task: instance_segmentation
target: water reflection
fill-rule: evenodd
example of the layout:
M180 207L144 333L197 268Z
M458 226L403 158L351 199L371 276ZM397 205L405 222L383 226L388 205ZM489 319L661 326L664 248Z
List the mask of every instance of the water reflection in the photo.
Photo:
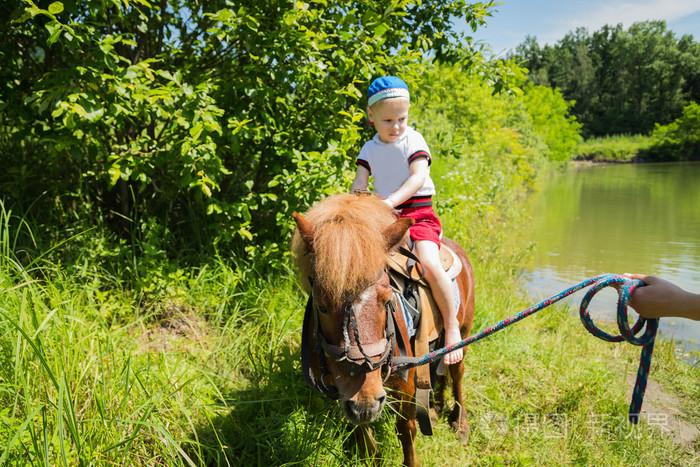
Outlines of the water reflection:
M700 163L664 163L660 164L634 164L599 166L570 170L548 181L539 194L530 199L528 208L533 216L525 240L537 243L533 259L523 277L524 286L535 299L546 298L587 278L604 273L640 272L661 276L692 292L700 293ZM688 347L700 350L700 322L679 318L661 320L660 332L664 337L682 340ZM598 293L589 307L594 318L614 319L616 296L613 290ZM569 299L576 308L585 292L579 292Z

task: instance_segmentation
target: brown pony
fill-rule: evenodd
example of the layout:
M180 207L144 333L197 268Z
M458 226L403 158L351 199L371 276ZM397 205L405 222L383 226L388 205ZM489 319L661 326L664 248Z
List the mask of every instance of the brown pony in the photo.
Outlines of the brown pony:
M400 313L394 314L387 305L392 299L390 280L386 270L389 251L404 243L408 228L414 223L412 219L396 219L386 205L376 197L367 195L340 194L326 198L303 216L293 213L297 228L292 241L292 249L305 287L311 298L307 306L302 343L302 366L310 368L305 377L311 386L338 400L347 419L361 428L354 433L360 449L379 459L379 452L367 424L377 419L386 401L385 385L399 404L396 427L403 451L405 465L418 465L413 441L417 433L414 378L416 369L411 369L402 377L397 374L389 375L393 356L398 355L398 339L409 342L405 324ZM462 299L457 315L463 339L470 333L474 312L474 286L471 266L463 250L454 241L443 239L444 243L456 252L463 264L462 272L456 279ZM462 362L449 366L455 404L450 417L451 425L462 433L468 433L469 427L464 413L461 386L464 368ZM436 402L442 404L442 389L436 396ZM445 389L444 380L438 387ZM413 356L409 344L408 355Z

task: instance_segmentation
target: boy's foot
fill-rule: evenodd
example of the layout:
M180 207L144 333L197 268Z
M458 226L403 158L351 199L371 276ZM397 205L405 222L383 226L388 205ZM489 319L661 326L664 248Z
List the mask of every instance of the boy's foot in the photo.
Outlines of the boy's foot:
M461 348L447 354L443 357L444 363L448 365L455 364L459 362L463 359L463 349ZM459 343L462 339L458 328L453 328L446 331L446 346L453 345Z

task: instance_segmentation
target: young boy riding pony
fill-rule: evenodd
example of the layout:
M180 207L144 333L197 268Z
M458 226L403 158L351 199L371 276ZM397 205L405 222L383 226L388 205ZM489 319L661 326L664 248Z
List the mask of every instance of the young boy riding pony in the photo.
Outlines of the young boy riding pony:
M455 344L461 340L451 281L442 267L439 259L440 239L442 235L441 224L432 207L432 197L435 193L435 187L430 175L431 154L427 144L421 134L408 125L410 98L408 86L402 79L392 76L375 79L369 87L367 114L370 122L376 130L375 136L364 144L357 159L356 174L351 187L351 192L367 190L370 174L374 180L374 192L391 208L397 211L399 217L410 217L416 220L409 233L414 243L414 251L424 267L425 275L443 319L447 346ZM444 356L444 364L455 364L463 359L463 349L458 349Z

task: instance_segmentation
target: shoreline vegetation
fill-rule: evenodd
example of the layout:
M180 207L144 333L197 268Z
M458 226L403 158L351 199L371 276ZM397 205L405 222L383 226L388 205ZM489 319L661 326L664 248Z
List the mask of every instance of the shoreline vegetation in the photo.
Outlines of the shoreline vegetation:
M700 152L695 149L683 152L681 156L668 157L671 150L662 146L659 142L657 137L640 135L615 135L613 136L589 138L578 145L571 160L576 163L586 162L593 163L645 163L679 161L695 161L700 160ZM680 148L675 148L679 151L684 151Z
M581 126L570 113L573 105L558 89L527 83L526 70L513 60L485 62L468 39L452 30L454 17L481 26L494 6L453 2L394 2L377 10L376 2L278 3L252 1L248 7L222 8L215 2L163 3L51 2L45 10L33 2L9 0L0 21L5 80L0 88L0 197L0 465L178 465L341 466L364 462L335 403L307 388L300 371L299 348L305 300L286 247L293 227L291 212L304 211L324 196L348 190L359 144L373 135L364 115L364 89L374 75L399 74L411 87L412 124L424 134L434 156L430 172L438 187L436 207L446 234L462 245L473 263L476 280L475 333L532 305L515 282L532 247L511 246L527 219L520 205L542 180L568 161L581 138ZM692 465L700 453L699 439L674 439L673 420L700 427L700 369L677 358L673 342L658 342L649 377L675 398L673 419L654 409L634 427L627 422L627 377L636 371L640 349L627 344L609 344L590 337L566 306L554 306L466 350L465 409L472 428L470 443L464 448L442 418L433 437L417 436L418 455L423 465ZM657 135L671 147L695 148L697 105L689 106L685 116ZM401 459L389 402L384 418L372 426L388 466Z
M651 137L640 135L614 135L616 136L600 137L591 138L579 144L572 160L576 162L607 163L636 163L650 162L655 161L647 155L647 152L652 145L652 141Z

